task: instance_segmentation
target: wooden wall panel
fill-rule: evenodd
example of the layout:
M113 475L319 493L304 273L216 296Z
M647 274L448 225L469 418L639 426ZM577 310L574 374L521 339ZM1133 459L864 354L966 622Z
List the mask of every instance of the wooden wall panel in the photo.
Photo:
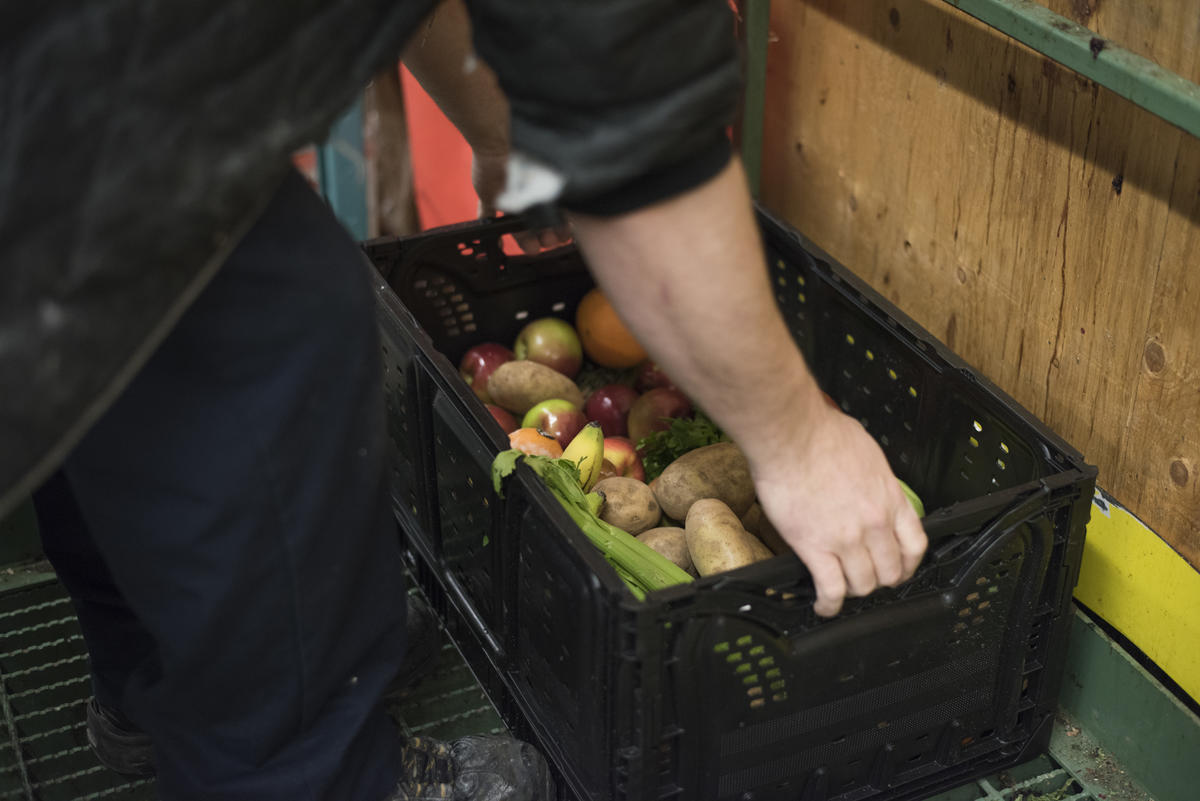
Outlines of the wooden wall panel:
M762 193L764 202L864 278L1034 412L1102 468L1100 482L1196 565L1200 566L1200 164L1200 142L937 0L896 0L890 3L792 0L773 3Z

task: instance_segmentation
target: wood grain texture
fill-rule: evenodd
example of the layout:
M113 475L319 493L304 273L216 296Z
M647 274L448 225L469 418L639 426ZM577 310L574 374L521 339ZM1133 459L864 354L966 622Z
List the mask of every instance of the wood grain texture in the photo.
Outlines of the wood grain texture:
M1200 6L1192 0L1076 0L1042 0L1042 4L1059 14L1086 26L1102 37L1157 62L1162 66L1193 81L1200 82Z
M762 192L764 202L900 306L1100 466L1100 483L1155 529L1195 566L1200 566L1200 199L1200 142L937 0L899 0L883 4L798 0L773 4Z

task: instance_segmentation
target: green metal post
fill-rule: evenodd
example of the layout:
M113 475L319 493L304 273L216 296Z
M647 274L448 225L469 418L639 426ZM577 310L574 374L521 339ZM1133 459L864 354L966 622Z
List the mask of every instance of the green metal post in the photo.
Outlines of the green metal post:
M1195 136L1200 137L1200 86L1113 42L1102 38L1089 29L1055 13L1033 0L944 0L955 7L1118 94Z
M746 69L743 116L741 132L742 158L752 194L757 199L759 192L762 164L763 115L765 106L765 89L767 65L767 49L769 36L770 0L745 0L742 6L746 53Z

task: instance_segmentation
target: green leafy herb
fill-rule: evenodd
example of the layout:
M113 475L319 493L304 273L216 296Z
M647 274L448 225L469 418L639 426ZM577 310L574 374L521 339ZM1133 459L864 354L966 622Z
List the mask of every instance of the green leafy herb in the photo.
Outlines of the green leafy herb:
M636 444L641 454L647 482L657 478L668 465L684 454L692 450L726 440L727 438L720 430L703 412L697 411L693 418L677 418L672 420L669 428L649 434Z

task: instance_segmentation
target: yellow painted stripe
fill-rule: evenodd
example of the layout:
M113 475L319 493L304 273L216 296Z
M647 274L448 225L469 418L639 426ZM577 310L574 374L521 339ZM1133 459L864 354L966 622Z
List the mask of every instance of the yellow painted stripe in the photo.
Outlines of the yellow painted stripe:
M1093 504L1082 562L1081 575L1074 596L1112 625L1143 651L1193 698L1200 700L1200 598L1200 573L1156 534L1127 510L1098 494Z

